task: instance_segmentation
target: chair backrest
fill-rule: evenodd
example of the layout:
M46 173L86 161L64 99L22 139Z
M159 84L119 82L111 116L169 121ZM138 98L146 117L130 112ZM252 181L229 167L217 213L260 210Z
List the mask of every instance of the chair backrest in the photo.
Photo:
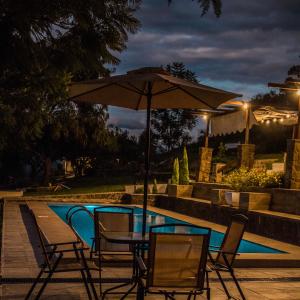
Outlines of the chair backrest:
M209 242L211 231L210 229L187 224L164 224L164 225L151 226L149 236L150 242L148 262L148 274L146 282L147 287L170 287L202 289L204 285L206 265L207 259ZM167 227L174 228L171 233L167 233Z
M232 264L233 264L240 244L248 221L247 217L241 214L237 214L232 217L231 223L228 227L223 240L220 250L226 252L230 252L227 254L225 254L227 262L225 261L224 256L220 253L217 255L216 262L217 263L227 266L226 265L232 266Z
M94 222L95 226L94 230L95 234L95 251L115 251L120 252L124 251L126 252L131 250L131 245L111 243L100 237L100 232L104 231L127 232L133 232L134 224L134 212L133 208L120 206L102 206L94 209Z

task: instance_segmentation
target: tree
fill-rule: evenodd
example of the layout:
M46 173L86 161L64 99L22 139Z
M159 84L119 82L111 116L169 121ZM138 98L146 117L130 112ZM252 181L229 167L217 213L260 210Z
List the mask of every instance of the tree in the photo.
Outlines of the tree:
M179 162L178 158L175 158L175 159L173 163L173 169L171 181L172 184L179 184Z
M190 111L182 109L159 109L153 111L152 118L152 126L154 143L158 145L159 150L165 152L169 152L177 148L179 148L191 141L191 135L190 130L195 126L196 122L196 118ZM166 70L174 76L188 80L193 82L197 82L195 73L186 68L186 66L182 63L175 62L166 66Z
M126 48L127 34L136 32L139 26L139 21L134 17L134 13L139 6L139 1L129 2L124 0L102 1L89 0L84 2L79 0L71 1L47 1L32 0L24 2L3 1L0 10L0 109L0 160L5 162L5 158L12 153L21 160L26 159L25 152L35 152L37 143L41 143L38 150L49 148L53 141L48 134L55 126L59 126L57 115L73 111L67 100L67 85L71 79L76 80L108 75L109 71L104 64L116 64L120 61L111 52L119 52ZM17 139L17 144L13 141L12 136Z
M183 150L183 155L180 166L179 179L179 183L185 185L185 184L189 184L189 172L188 157L186 147L184 147Z

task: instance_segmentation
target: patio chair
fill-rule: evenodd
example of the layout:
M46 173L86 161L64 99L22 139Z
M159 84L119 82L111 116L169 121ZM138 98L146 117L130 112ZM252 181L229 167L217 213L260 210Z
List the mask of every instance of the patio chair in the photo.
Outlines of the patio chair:
M42 250L43 262L40 266L41 269L38 275L27 294L24 300L30 299L31 295L43 274L47 274L47 276L44 280L42 285L34 299L39 299L54 273L62 273L79 271L83 280L89 299L98 299L91 275L90 270L97 270L96 266L85 259L84 251L89 249L84 247L82 241L78 241L74 234L74 242L58 243L46 241L47 232L43 232L33 211L30 210L33 219L41 250Z
M94 232L95 234L91 253L91 257L95 256L98 258L100 285L100 293L104 300L105 295L114 290L122 287L128 285L128 281L126 282L108 289L103 292L101 282L101 269L103 265L108 266L119 266L123 265L128 266L128 264L132 266L132 279L135 274L134 261L134 253L131 245L127 244L120 244L107 242L103 237L102 239L100 233L104 231L123 232L133 232L134 226L134 211L132 207L116 206L102 206L94 209ZM116 211L117 208L121 211Z
M137 256L137 261L139 268L139 276L138 299L143 299L146 294L161 294L165 296L165 299L175 299L175 295L187 295L189 299L196 299L197 295L203 294L206 290L206 297L210 300L210 291L206 267L209 242L211 231L210 229L187 224L166 224L162 225L155 225L150 228L148 261L146 265L141 257ZM169 229L175 228L174 233L168 233Z
M248 221L247 217L241 214L237 214L232 217L231 223L227 229L222 243L220 247L210 246L210 252L218 252L215 260L209 252L209 256L211 261L210 269L217 272L216 273L228 298L232 298L230 294L220 273L225 272L229 273L233 279L236 286L243 300L247 299L246 298L242 290L234 273L233 265L237 254L238 249L240 244Z

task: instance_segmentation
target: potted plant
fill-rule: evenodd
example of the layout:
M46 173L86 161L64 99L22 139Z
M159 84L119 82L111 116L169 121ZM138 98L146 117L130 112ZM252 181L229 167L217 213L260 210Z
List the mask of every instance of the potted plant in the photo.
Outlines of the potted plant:
M277 173L267 173L267 170L254 168L253 169L242 168L235 170L224 177L224 183L228 185L233 191L225 191L225 199L227 204L234 207L238 207L242 209L252 210L257 209L264 210L269 209L271 198L271 194L266 192L259 192L259 188L260 189L271 187L279 187L281 183L281 174Z
M168 185L168 195L174 197L191 197L193 188L193 186L189 184L189 173L188 158L187 154L186 147L184 147L182 160L179 166L179 161L177 157L174 161L172 177L171 182L172 183Z

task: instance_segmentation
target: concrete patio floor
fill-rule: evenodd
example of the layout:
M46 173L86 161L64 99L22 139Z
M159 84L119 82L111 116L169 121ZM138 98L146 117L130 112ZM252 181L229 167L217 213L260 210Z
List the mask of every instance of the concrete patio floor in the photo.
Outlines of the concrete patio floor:
M38 273L37 257L32 247L33 242L29 237L26 227L26 215L20 209L20 202L11 202L6 204L4 210L5 222L3 230L3 248L1 262L1 269L2 283L0 286L0 299L7 299L14 300L23 299L31 284L32 280ZM248 299L258 300L271 299L296 299L300 300L300 268L236 268L237 277L240 279L241 285ZM88 299L85 292L83 284L79 282L79 274L74 273L64 277L61 273L59 276L54 277L55 282L49 284L46 289L41 299L71 300ZM122 278L129 277L129 269L123 268L104 268L103 278ZM212 299L220 300L227 299L215 275L211 273L211 289ZM233 295L238 299L240 298L231 280L228 278L227 284ZM155 295L150 295L144 299L163 299L165 298ZM106 299L120 299L121 295L111 295ZM136 295L132 294L128 299L135 299ZM186 299L186 297L176 297L176 299ZM111 286L111 284L105 284L105 288ZM200 296L196 299L206 299ZM96 273L93 278L97 278Z

